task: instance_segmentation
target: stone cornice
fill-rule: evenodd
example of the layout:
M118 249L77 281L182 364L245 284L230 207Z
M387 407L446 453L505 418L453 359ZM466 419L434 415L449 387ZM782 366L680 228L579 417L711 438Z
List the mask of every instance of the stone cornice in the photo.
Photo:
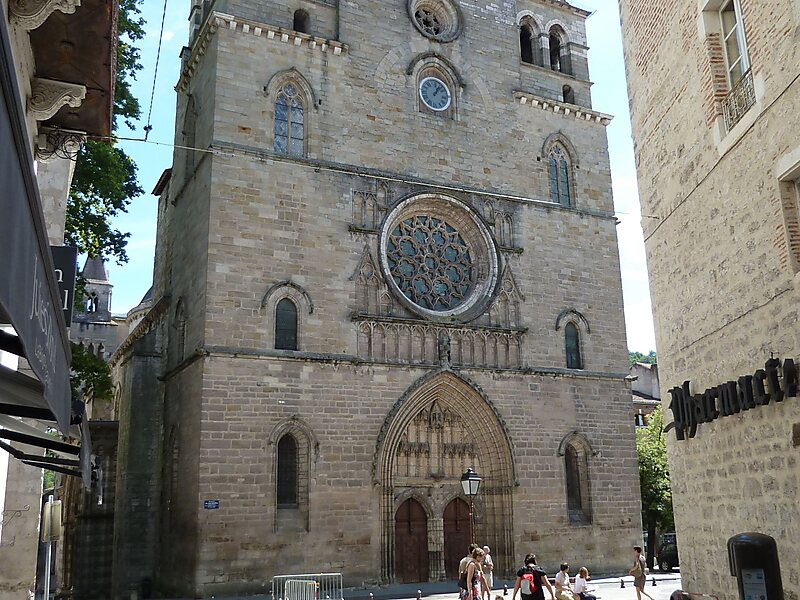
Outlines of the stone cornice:
M611 122L613 116L603 113L575 105L563 102L559 102L519 90L515 90L512 95L522 105L526 105L559 114L565 117L572 118L589 122L596 122L606 126Z
M73 14L81 4L81 0L12 0L9 5L9 11L14 22L27 31L32 31L42 25L53 12L57 10L66 14Z
M505 193L499 190L473 188L465 186L459 186L404 174L355 165L305 157L297 157L275 152L262 147L255 147L222 140L213 140L209 148L215 156L230 158L238 156L249 156L260 161L269 160L279 162L288 162L314 169L373 178L379 181L395 182L428 188L432 191L454 192L460 194L470 194L481 197L486 197L534 206L543 210L567 212L594 217L600 219L617 221L617 216L612 212L583 208L569 207L540 199ZM175 196L179 198L183 190Z
M166 312L170 304L171 296L162 296L153 306L148 313L120 345L108 361L110 366L114 366L128 351L135 342L149 333L158 321L162 314Z
M219 28L226 28L230 30L287 44L297 47L304 47L310 50L333 54L339 56L347 52L350 47L338 41L310 35L267 24L240 18L220 12L214 11L210 15L191 48L191 53L182 71L180 79L176 87L176 91L181 92L185 91L200 59L204 54L211 38Z
M410 370L438 370L442 366L429 364L401 364L378 360L368 360L353 355L299 351L276 350L272 349L206 345L196 351L208 357L221 357L234 359L279 360L342 365L349 364L355 366L377 366ZM613 380L623 381L628 377L628 373L601 371L590 371L549 367L502 368L473 366L460 366L453 369L462 372L484 372L507 373L519 375L561 377L570 379Z
M442 330L464 330L513 335L521 335L528 331L528 327L515 327L507 328L495 326L466 324L460 323L443 323L430 321L422 319L412 319L401 317L396 317L358 312L351 313L351 320L357 322L362 322L389 323L403 325L415 325L429 327Z
M547 4L559 8L563 9L578 15L585 18L593 14L592 12L582 9L567 2L563 0L538 0L542 4Z

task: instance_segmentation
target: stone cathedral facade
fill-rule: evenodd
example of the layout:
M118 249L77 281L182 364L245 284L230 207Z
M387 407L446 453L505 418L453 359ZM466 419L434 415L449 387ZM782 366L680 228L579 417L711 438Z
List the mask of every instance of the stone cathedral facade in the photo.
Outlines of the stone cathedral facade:
M641 527L620 276L605 127L611 118L592 109L584 22L589 13L557 0L522 0L494 3L477 0L221 0L195 3L179 83L174 162L154 191L160 197L153 308L112 358L118 387L120 426L114 586L120 596L145 584L169 594L202 595L265 591L276 573L342 572L346 583L434 581L453 577L470 540L469 506L458 480L470 466L483 478L475 503L475 540L490 545L499 573L511 574L529 550L551 571L564 559L607 573L625 570Z

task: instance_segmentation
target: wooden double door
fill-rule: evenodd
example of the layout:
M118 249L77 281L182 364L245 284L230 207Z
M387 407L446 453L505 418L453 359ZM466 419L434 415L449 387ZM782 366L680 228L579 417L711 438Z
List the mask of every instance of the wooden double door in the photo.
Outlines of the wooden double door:
M420 502L412 498L402 503L395 514L395 580L400 583L408 583L429 581L431 570L431 560L443 560L445 574L448 579L458 579L458 563L466 555L470 541L470 529L469 508L466 502L459 498L452 500L445 508L443 516L443 557L433 556L429 550L428 514ZM432 540L435 546L442 547L442 541Z

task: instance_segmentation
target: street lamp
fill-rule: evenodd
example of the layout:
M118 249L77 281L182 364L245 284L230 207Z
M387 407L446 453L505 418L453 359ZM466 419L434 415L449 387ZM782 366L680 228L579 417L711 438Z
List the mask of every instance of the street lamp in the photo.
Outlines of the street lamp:
M472 543L474 543L474 520L473 503L474 497L478 494L482 480L472 468L468 468L466 472L461 477L460 481L464 494L469 497L470 503L470 511L469 515L470 519L470 538Z

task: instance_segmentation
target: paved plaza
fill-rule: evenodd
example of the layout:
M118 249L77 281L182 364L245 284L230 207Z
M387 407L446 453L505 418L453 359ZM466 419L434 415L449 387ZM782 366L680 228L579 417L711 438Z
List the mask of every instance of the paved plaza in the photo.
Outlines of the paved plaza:
M457 600L456 582L442 582L407 584L398 584L377 587L347 588L344 591L345 600L416 600L417 590L421 591L421 597L426 600ZM627 576L623 578L617 577L599 578L591 581L591 585L596 588L595 593L599 600L637 600L632 577ZM645 591L656 600L668 600L672 592L681 588L680 573L676 571L672 573L657 573L647 576L647 584ZM504 600L511 600L514 583L513 579L496 582L492 596L493 600L498 596ZM211 596L216 600L273 600L270 594L256 596L218 597ZM504 596L504 585L508 586L507 595ZM620 584L622 580L625 585L623 589ZM185 598L171 600L190 600ZM655 578L656 586L652 585ZM546 600L550 597L545 593Z

